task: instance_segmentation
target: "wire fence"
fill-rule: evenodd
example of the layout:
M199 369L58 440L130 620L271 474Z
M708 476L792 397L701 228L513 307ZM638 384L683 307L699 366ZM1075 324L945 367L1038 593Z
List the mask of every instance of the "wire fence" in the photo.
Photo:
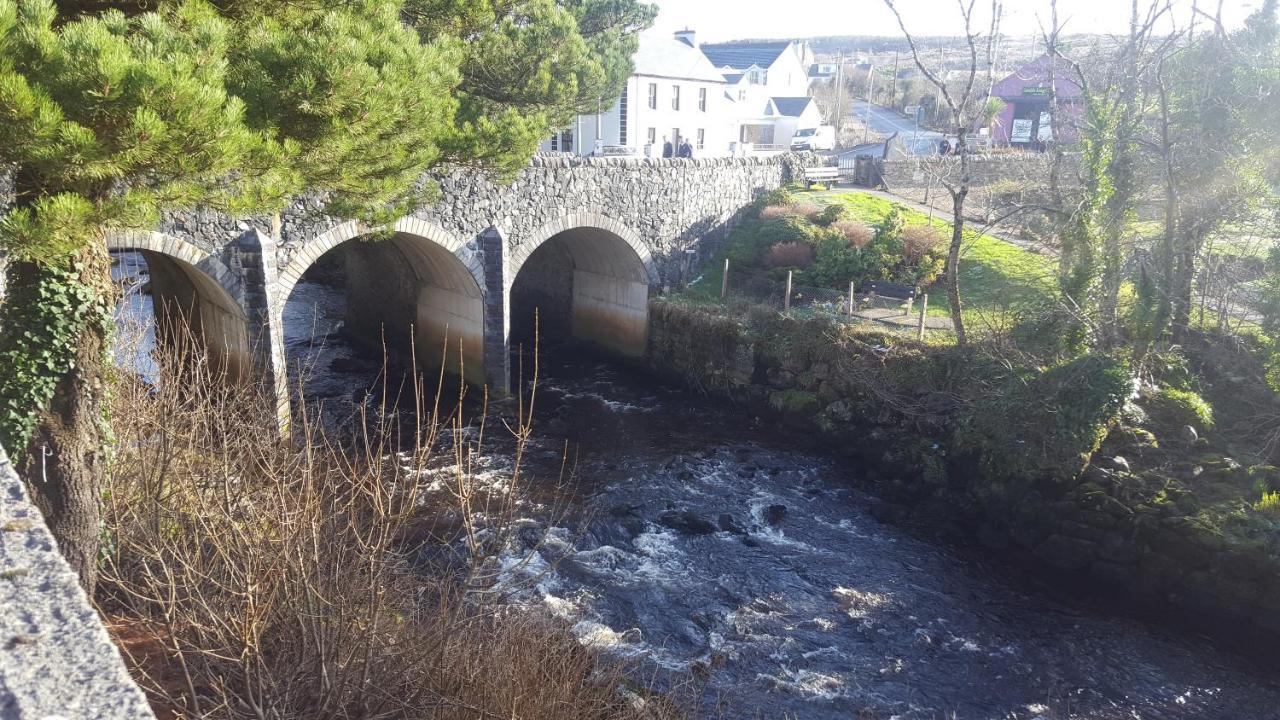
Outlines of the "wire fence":
M839 322L863 324L874 323L913 334L922 339L931 331L950 330L950 323L944 318L928 316L928 295L913 292L907 297L902 296L902 286L889 286L896 292L892 294L876 293L872 287L851 282L843 290L800 283L794 272L783 270L770 272L736 267L726 260L713 277L704 277L702 295L718 298L725 302L746 302L767 307L798 316L824 316Z

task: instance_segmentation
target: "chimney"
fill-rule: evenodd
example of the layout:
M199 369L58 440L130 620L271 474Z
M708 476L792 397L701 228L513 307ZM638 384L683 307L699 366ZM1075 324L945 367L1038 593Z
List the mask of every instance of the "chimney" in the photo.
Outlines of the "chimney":
M674 34L675 39L686 44L691 47L695 48L697 47L696 38L696 31L687 28L680 31L676 31Z

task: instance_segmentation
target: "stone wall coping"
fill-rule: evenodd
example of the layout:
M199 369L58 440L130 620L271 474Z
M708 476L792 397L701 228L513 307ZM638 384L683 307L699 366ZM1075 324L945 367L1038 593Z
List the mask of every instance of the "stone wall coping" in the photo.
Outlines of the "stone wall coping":
M69 565L65 562L38 509L30 502L23 483L0 447L0 718L23 720L156 720L142 692L129 676L121 656Z
M979 163L1017 163L1040 164L1048 162L1054 157L1048 153L1028 153L973 154L969 155L970 162ZM960 157L952 155L945 156L937 155L919 156L907 158L898 158L883 160L884 164L897 164L901 165L910 164L959 164ZM1076 158L1080 153L1065 153L1065 157L1070 160Z
M530 159L529 167L539 168L617 167L747 167L785 164L803 156L787 153L780 153L775 155L765 156L702 158L683 159L679 158L662 158L627 156L597 157L587 156L557 157L535 156Z

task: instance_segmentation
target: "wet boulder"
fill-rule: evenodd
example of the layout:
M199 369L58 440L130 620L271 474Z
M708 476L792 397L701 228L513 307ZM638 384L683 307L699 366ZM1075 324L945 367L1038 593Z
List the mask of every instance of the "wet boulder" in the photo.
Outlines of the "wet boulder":
M781 524L785 518L787 513L787 506L780 504L775 504L765 507L762 513L762 518L765 523L771 526L777 526Z
M690 511L682 511L670 510L662 513L658 518L659 523L684 535L707 535L717 531L717 526L709 520Z
M739 535L746 534L746 529L729 513L721 513L718 518L718 523L720 530Z

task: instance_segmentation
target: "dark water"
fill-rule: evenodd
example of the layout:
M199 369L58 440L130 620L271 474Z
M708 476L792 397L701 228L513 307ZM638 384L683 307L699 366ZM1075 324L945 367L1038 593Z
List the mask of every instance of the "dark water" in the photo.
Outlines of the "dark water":
M527 524L548 532L544 544L511 548L505 579L514 602L542 608L568 621L581 641L635 661L638 672L663 682L693 677L704 717L747 718L1001 719L1280 719L1280 687L1274 675L1202 640L1107 612L1019 578L970 549L954 549L870 517L870 498L859 490L858 470L797 446L795 440L735 410L573 352L543 364L535 416L535 435L523 472L547 482L558 477L567 442L580 487L577 513L550 526L537 504L528 504ZM339 403L361 398L376 368L340 341L341 298L327 287L301 282L286 312L286 336L295 361L313 353L310 394ZM512 460L498 444L482 471L498 484ZM325 341L311 341L312 320Z

